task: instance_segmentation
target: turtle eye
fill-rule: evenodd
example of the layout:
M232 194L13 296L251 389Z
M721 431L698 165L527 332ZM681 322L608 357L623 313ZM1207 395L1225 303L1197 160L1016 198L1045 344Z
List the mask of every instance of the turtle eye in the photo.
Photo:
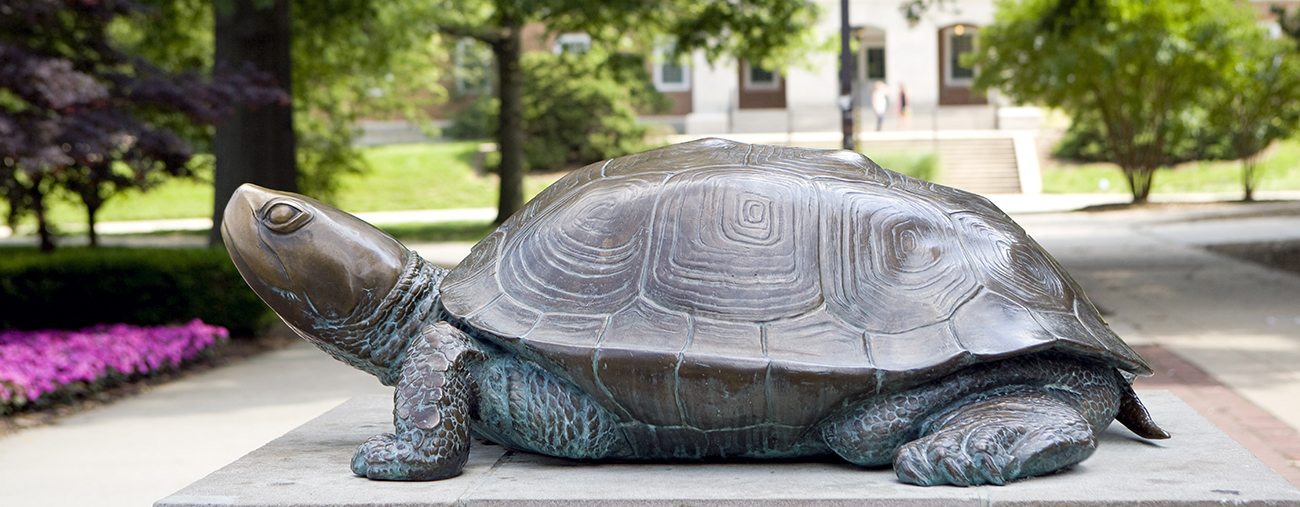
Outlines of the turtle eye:
M281 234L287 234L295 231L311 221L312 215L292 203L284 202L273 202L263 212L262 220L268 229Z

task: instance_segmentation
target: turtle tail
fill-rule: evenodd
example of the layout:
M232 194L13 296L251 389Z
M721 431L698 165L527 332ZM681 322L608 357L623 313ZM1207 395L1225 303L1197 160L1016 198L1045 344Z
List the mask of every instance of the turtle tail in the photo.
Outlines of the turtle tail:
M1126 382L1122 384L1123 392L1121 396L1119 411L1115 418L1132 432L1145 439L1165 439L1170 438L1170 434L1158 426L1152 419L1146 408L1142 404L1131 386Z

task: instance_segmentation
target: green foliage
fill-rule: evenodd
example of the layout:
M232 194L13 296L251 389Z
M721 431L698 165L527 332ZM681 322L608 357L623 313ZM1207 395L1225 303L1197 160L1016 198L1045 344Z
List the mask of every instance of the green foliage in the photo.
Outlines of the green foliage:
M273 319L273 315L243 280L223 249L192 250L63 248L49 254L41 254L30 248L4 248L0 258L0 328L37 329L43 328L74 329L101 323L123 323L146 326L182 323L198 318L210 324L224 326L234 334L246 336Z
M1205 108L1197 106L1183 112L1185 128L1188 132L1179 142L1166 147L1167 166L1195 160L1227 160L1239 158L1231 145L1229 134L1221 129L1207 117L1210 113ZM1107 127L1095 113L1085 111L1075 118L1051 154L1055 157L1076 162L1109 162L1117 160L1117 155L1113 152L1107 134Z
M528 85L524 93L525 165L526 170L557 171L642 151L649 146L643 141L648 129L637 121L637 107L667 109L663 96L655 90L640 58L630 55L612 55L608 58L599 58L596 50L583 55L540 53L530 53L524 56L522 63Z
M980 29L980 50L972 61L982 69L974 84L980 88L998 88L1016 101L1060 108L1085 125L1091 120L1100 126L1094 134L1100 136L1102 147L1095 150L1122 168L1135 202L1147 200L1155 170L1181 161L1191 145L1206 137L1215 119L1206 100L1222 75L1230 71L1238 45L1250 43L1258 29L1252 11L1229 0L1185 1L1177 0L1004 0L999 2L995 23Z
M669 58L678 58L699 49L711 63L725 54L772 69L783 69L791 62L805 61L804 54L825 46L814 30L820 10L815 0L743 0L700 2L692 0L614 0L599 2L580 0L544 0L525 2L494 0L436 0L436 7L442 14L437 28L447 36L473 38L491 46L497 62L499 84L496 91L501 101L497 138L501 153L498 223L523 206L520 182L525 169L521 105L524 90L532 85L520 75L523 27L532 22L543 22L552 33L583 32L592 38L593 46L620 51L632 49L648 54L658 47L672 47ZM606 140L605 144L619 144L619 141Z
M432 3L418 0L329 0L294 0L293 5L293 81L300 189L314 196L332 198L337 190L337 174L361 172L365 167L364 160L352 144L357 134L356 121L366 117L400 116L417 122L425 118L424 108L445 99L446 91L437 83L448 60L430 22L438 13Z
M494 96L483 94L476 97L468 107L456 113L452 118L452 125L444 130L444 134L454 139L483 139L492 137L496 134L497 126L497 117L500 106L500 100Z
M581 54L536 52L526 54L521 61L525 78L529 84L524 90L524 147L525 169L539 171L557 171L641 151L649 147L644 141L648 129L637 121L638 111L663 112L671 107L669 99L654 88L643 58L639 55L623 53L609 54L598 47ZM453 126L447 133L463 138L482 138L497 130L498 99L483 94L469 108L455 116Z
M366 170L365 161L352 143L358 134L355 123L359 118L399 116L417 121L426 119L425 107L445 99L446 91L437 83L447 58L431 20L439 14L433 3L416 0L293 0L292 91L300 191L330 200L338 190L338 176ZM143 0L151 9L113 28L122 44L172 70L211 71L213 46L213 0ZM190 132L200 140L195 146L207 146L212 131Z
M1245 200L1253 200L1254 191L1259 184L1262 172L1256 170L1260 153L1276 140L1290 137L1300 125L1300 57L1291 41L1269 38L1262 29L1245 32L1236 50L1228 72L1223 73L1213 89L1212 100L1212 114L1231 158L1242 158L1242 183Z

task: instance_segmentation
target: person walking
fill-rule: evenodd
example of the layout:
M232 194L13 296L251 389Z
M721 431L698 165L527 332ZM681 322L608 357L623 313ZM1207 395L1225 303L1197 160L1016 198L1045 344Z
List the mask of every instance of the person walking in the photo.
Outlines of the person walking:
M903 84L899 83L898 120L900 130L908 130L910 127L910 120L911 112L909 104L908 97Z
M881 131L883 126L883 122L887 111L889 102L887 86L881 81L876 81L871 99L873 109L877 116L877 131Z

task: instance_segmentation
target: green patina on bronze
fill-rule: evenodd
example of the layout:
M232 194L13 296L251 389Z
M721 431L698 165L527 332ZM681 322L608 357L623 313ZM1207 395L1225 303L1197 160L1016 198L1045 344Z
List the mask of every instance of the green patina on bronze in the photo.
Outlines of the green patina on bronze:
M376 228L316 200L246 185L233 196L222 227L227 247L247 282L299 334L335 357L395 387L395 433L376 436L359 447L351 469L373 479L430 480L456 476L466 461L471 434L521 450L577 459L678 460L809 457L834 454L866 467L892 464L901 480L917 484L995 484L1065 468L1092 455L1098 433L1116 419L1145 438L1166 438L1137 399L1124 375L1151 373L1149 366L1110 330L1070 276L1007 216L983 197L889 172L856 153L756 146L705 139L587 166L559 180L477 246L450 272L431 265Z

